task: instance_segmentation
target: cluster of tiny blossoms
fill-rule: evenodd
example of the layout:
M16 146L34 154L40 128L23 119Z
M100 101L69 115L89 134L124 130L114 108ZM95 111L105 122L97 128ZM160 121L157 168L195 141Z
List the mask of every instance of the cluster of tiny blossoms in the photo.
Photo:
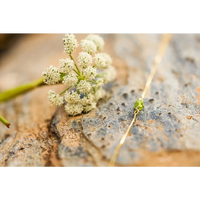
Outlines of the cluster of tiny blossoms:
M116 76L115 68L112 65L111 67L112 61L111 57L105 53L100 53L97 51L102 51L104 46L104 39L97 35L88 35L85 40L84 38L80 43L83 51L78 54L77 61L77 65L73 58L72 54L79 45L76 38L73 34L66 34L63 40L64 48L64 52L68 54L69 58L59 60L59 65L60 66L56 67L52 65L45 69L42 74L44 83L49 85L53 85L58 83L62 83L66 85L66 89L62 93L58 94L51 90L48 93L48 98L51 104L57 106L61 106L65 105L65 109L68 114L73 116L88 112L96 107L97 103L100 99L105 97L106 93L103 88L104 84L105 84L114 80Z

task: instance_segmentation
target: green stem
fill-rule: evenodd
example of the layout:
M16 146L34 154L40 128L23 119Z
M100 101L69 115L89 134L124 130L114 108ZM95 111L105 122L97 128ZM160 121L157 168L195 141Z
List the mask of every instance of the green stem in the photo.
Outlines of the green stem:
M94 80L90 80L91 83L92 81L92 83L96 84L98 83Z
M61 81L62 83L64 76L68 75L65 73L60 73L60 83Z
M43 78L40 78L36 80L30 82L16 87L5 91L1 93L0 94L0 103L6 101L15 97L26 92L35 88L38 86L45 84L43 82Z
M69 86L69 87L60 93L59 95L61 95L68 90L71 86Z
M78 76L79 74L74 68L73 70Z
M102 73L97 74L96 76L97 78L100 77L98 78L102 77L103 78L105 73L102 72Z
M46 85L43 81L43 78L40 78L36 80L30 82L16 87L5 91L1 93L0 94L0 103L11 99L19 95L29 91L39 86ZM7 120L0 115L0 121L9 128L10 124ZM61 73L61 79L59 83L61 83L63 78L63 76L65 76L66 75ZM71 87L69 87L60 94L62 94L68 89Z
M76 64L76 63L71 54L69 54L70 57L74 62L76 68L80 75L80 71L77 65Z
M0 120L3 124L9 128L10 127L10 123L2 116L0 114Z

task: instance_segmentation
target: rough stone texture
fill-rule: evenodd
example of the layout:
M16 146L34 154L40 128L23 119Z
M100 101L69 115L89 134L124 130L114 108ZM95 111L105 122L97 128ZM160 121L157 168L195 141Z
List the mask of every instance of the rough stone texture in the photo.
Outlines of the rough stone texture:
M13 127L9 130L0 125L0 166L107 166L110 158L119 141L125 132L133 117L134 103L141 95L151 68L161 35L143 34L114 34L103 35L106 42L106 50L113 58L118 74L116 82L105 86L111 96L99 103L98 108L87 114L75 117L69 117L62 108L57 109L49 106L46 97L49 86L42 87L8 102L0 104L1 113L11 121ZM199 55L200 47L200 35L181 35L173 35L171 43L160 66L144 101L144 108L137 117L137 121L133 126L127 139L120 152L117 162L117 166L200 166L200 59ZM58 59L64 57L61 40L62 35L29 35L20 39L17 45L1 58L0 77L0 90L2 90L38 77L44 68L51 64L58 65ZM55 90L62 91L62 86L55 86ZM85 35L77 35L81 40Z

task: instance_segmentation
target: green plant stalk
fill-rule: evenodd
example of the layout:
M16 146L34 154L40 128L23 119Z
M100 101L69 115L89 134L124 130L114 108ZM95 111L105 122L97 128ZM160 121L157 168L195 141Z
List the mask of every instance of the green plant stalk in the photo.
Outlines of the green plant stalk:
M30 82L16 87L5 91L1 93L0 94L0 103L11 99L17 96L26 92L35 88L40 85L41 85L45 84L43 82L43 78L41 78ZM0 115L0 120L3 124L9 128L10 124L4 117Z
M21 85L11 89L5 91L1 93L0 94L0 103L11 99L19 95L27 92L39 86L46 85L43 81L43 78L39 78L39 79L31 81L31 82ZM5 118L0 115L0 121L9 128L10 124ZM62 73L60 75L60 82L62 82L63 78L66 74Z
M10 127L10 123L2 116L0 114L0 120L3 124L9 128Z
M5 91L1 93L0 94L0 103L11 99L19 95L24 93L37 87L37 86L44 85L43 80L43 78L40 78L36 80L30 82L16 87Z
M73 70L78 76L79 74L74 68Z
M99 78L103 78L105 76L105 72L100 72L102 73L97 74L96 77Z
M68 90L71 86L70 86L67 88L58 95L61 95Z
M71 54L69 54L70 58L74 61L75 66L79 74L80 74L80 71L77 65L76 64L76 63Z

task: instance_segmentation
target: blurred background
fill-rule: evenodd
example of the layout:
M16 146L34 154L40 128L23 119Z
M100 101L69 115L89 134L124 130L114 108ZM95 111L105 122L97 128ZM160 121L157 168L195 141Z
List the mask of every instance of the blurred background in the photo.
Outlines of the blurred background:
M0 34L0 56L3 56L1 55L7 51L5 50L8 50L12 45L13 44L21 37L26 35L24 34Z
M11 48L13 43L14 42L15 42L21 38L28 34L46 34L55 32L56 31L46 30L0 30L0 51L1 53L7 49Z
M57 30L0 30L0 53L1 53L6 50L12 47L12 44L21 38L28 34L36 34L34 35L43 34L47 34L51 33L52 34L57 32ZM103 31L95 30L88 30L88 32L93 33L98 33L98 34ZM87 32L87 30L85 31L74 31L79 34L85 32ZM60 32L64 32L66 31L60 30ZM104 32L106 32L105 30Z

